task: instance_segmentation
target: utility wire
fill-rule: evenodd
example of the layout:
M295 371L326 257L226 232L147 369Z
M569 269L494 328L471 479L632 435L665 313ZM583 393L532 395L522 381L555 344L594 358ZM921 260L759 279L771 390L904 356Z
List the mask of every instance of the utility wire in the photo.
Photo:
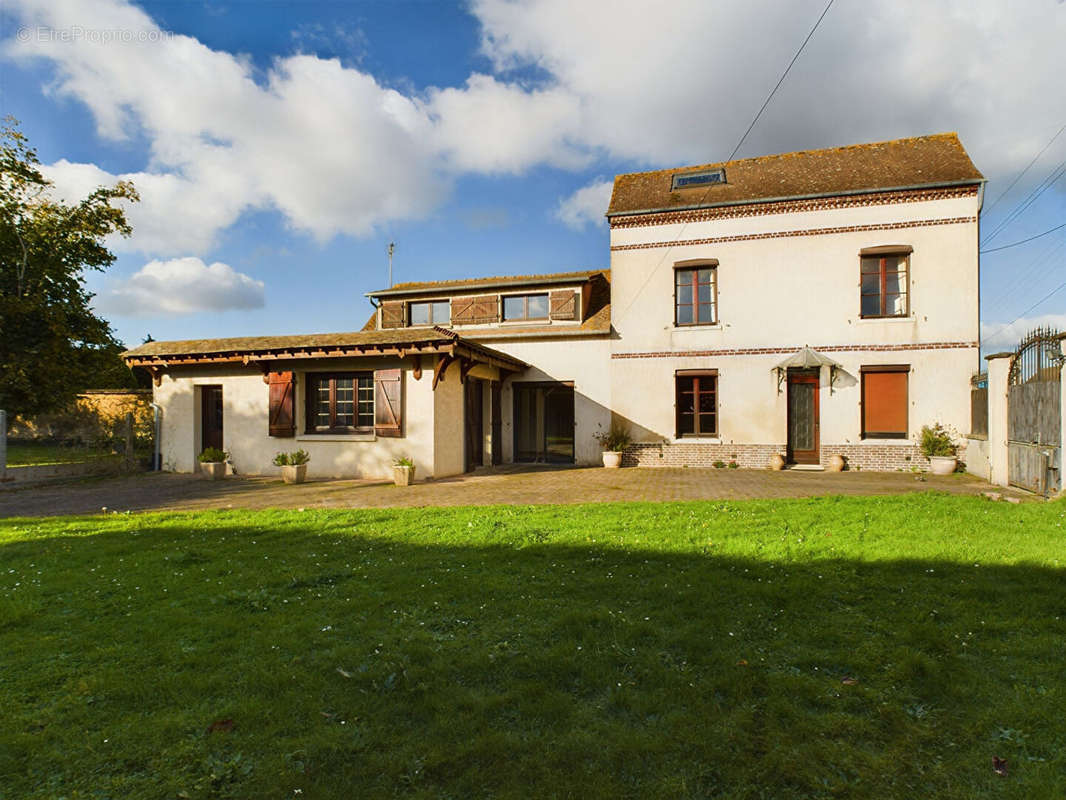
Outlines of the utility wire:
M1033 166L1063 132L1066 131L1066 125L1063 125L1025 168L997 198L991 205L984 208L981 213L982 216L986 213L990 212L1021 179Z
M829 0L823 11L770 93L727 160L732 160L750 133L778 90L810 40L833 4L834 0Z
M747 129L734 148L727 161L732 161L738 151L792 68L822 22L835 0L829 0L819 17L794 55L778 81ZM622 309L617 318L621 319L631 308L642 293L667 257L671 249L681 238L688 224L687 222L681 225L672 242L664 249L663 254L636 291L628 304ZM712 184L704 193L696 205L701 206L706 200L713 188Z
M1043 280L1045 275L1050 275L1051 270L1044 268L1066 244L1065 238L1035 258L1022 270L1016 271L1016 276L1010 286L994 300L982 305L982 317L991 317L1001 312L1015 302L1017 296L1024 296L1025 291Z
M1027 314L1041 305L1066 287L1066 281L1064 281L1040 300L1035 303L1012 320L999 328L993 334L985 338L992 339L1004 330L1012 325Z
M1036 235L1023 240L1006 245L994 248L978 251L982 254L990 253L1012 248L1035 240L1066 227L1066 222L1055 227Z
M984 240L984 244L988 243L1006 228L1012 222L1018 218L1035 203L1038 198L1060 178L1066 173L1066 160L1063 160L1039 185L1016 206Z

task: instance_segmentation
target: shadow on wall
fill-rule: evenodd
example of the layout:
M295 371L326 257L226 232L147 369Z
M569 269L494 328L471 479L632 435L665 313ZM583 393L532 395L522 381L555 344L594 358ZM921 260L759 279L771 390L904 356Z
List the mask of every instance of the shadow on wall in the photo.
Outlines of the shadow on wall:
M414 780L424 796L524 795L564 784L576 797L817 796L857 792L879 797L987 797L1005 784L991 770L991 754L1008 760L1017 797L1061 796L1063 768L1061 717L1053 713L1064 624L1057 618L1063 570L1028 564L975 567L943 559L875 560L830 556L812 536L781 543L780 529L736 526L724 506L669 515L633 508L615 516L567 517L573 530L563 532L546 516L505 510L451 511L435 516L379 512L324 515L274 514L264 519L219 515L209 526L172 517L163 527L148 516L131 530L10 542L0 547L6 567L45 569L41 585L9 609L2 634L33 645L7 649L11 697L44 695L41 703L15 704L8 719L5 783L14 796L32 795L44 774L58 793L79 794L107 773L118 795L151 796L165 774L176 792L203 780L205 763L221 762L219 736L191 736L176 756L172 733L227 715L236 720L243 754L255 769L233 770L225 786L237 796L266 796L276 792L279 775L312 796L334 796L340 775L347 794L407 794ZM92 736L67 733L71 704L51 701L87 676L95 699ZM166 586L168 594L126 601L127 590L99 592L103 574L133 586ZM159 770L117 769L93 744L106 735L129 764L154 763ZM179 667L131 682L135 665L175 660ZM676 544L668 554L637 540L656 529ZM492 539L492 545L428 543L440 534ZM832 542L857 553L856 528L846 523ZM760 558L740 555L730 535L757 542ZM136 707L141 721L134 727L115 724L120 709ZM868 546L893 533L882 527L867 535ZM54 732L37 743L23 732L39 728ZM235 664L249 673L233 693ZM41 629L63 629L62 637L32 637ZM105 622L109 647L98 647ZM45 590L61 579L62 595ZM402 528L410 537L381 535Z

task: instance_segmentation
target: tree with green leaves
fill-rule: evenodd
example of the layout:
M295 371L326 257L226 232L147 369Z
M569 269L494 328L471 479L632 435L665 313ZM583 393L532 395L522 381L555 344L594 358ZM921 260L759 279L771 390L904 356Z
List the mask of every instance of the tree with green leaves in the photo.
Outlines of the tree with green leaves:
M130 386L137 383L117 369L122 345L116 340L108 322L94 314L90 304L93 295L85 289L85 276L88 270L104 271L116 258L105 245L105 237L114 233L129 237L131 230L123 210L114 203L119 200L139 200L132 183L121 181L114 186L98 188L78 203L70 204L54 197L52 183L41 173L39 159L13 118L7 117L0 128L0 408L13 415L28 416L63 408L82 390L126 379Z

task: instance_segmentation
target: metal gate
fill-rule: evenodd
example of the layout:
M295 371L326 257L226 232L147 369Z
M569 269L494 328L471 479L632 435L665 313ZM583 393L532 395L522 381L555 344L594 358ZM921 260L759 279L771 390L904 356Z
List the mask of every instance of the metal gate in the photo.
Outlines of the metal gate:
M1010 484L1041 494L1061 488L1061 378L1062 360L1058 333L1048 328L1040 328L1031 332L1024 338L1012 357L1008 385L1008 479Z

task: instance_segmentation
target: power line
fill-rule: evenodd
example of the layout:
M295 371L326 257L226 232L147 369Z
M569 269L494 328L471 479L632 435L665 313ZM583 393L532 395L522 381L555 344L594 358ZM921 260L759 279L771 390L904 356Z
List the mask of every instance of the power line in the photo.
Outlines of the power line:
M1012 248L1035 240L1066 227L1066 222L1053 228L1036 235L1023 240L995 248L978 251L982 254L986 254Z
M1048 149L1054 142L1066 129L1066 125L1063 125L1017 177L1012 182L996 199L992 204L982 210L981 215L990 212L1003 198L1021 179Z
M1024 311L1008 323L1004 324L986 339L992 339L1004 330L1012 325L1027 314L1038 307L1060 291L1066 288L1066 280L1058 286L1040 300Z
M994 238L1012 222L1018 218L1035 203L1038 198L1060 178L1066 173L1066 160L1063 160L1036 188L1019 203L989 235L984 241L985 245Z
M1018 295L1042 280L1045 274L1050 274L1050 270L1043 270L1044 266L1053 259L1056 255L1066 244L1065 238L1035 258L1024 268L1024 272L1017 270L1017 275L1008 289L997 297L995 302L990 303L983 311L982 316L989 317L1004 310L1012 303Z
M794 55L775 86L728 158L727 162L732 160L795 63L818 28L835 0L829 0L816 22ZM638 288L625 308L620 311L617 318L621 319L632 307L667 257L671 249L680 239L689 223L685 222L680 227L672 242L665 248L661 257ZM700 206L705 202L713 188L712 184L704 193L696 205Z

